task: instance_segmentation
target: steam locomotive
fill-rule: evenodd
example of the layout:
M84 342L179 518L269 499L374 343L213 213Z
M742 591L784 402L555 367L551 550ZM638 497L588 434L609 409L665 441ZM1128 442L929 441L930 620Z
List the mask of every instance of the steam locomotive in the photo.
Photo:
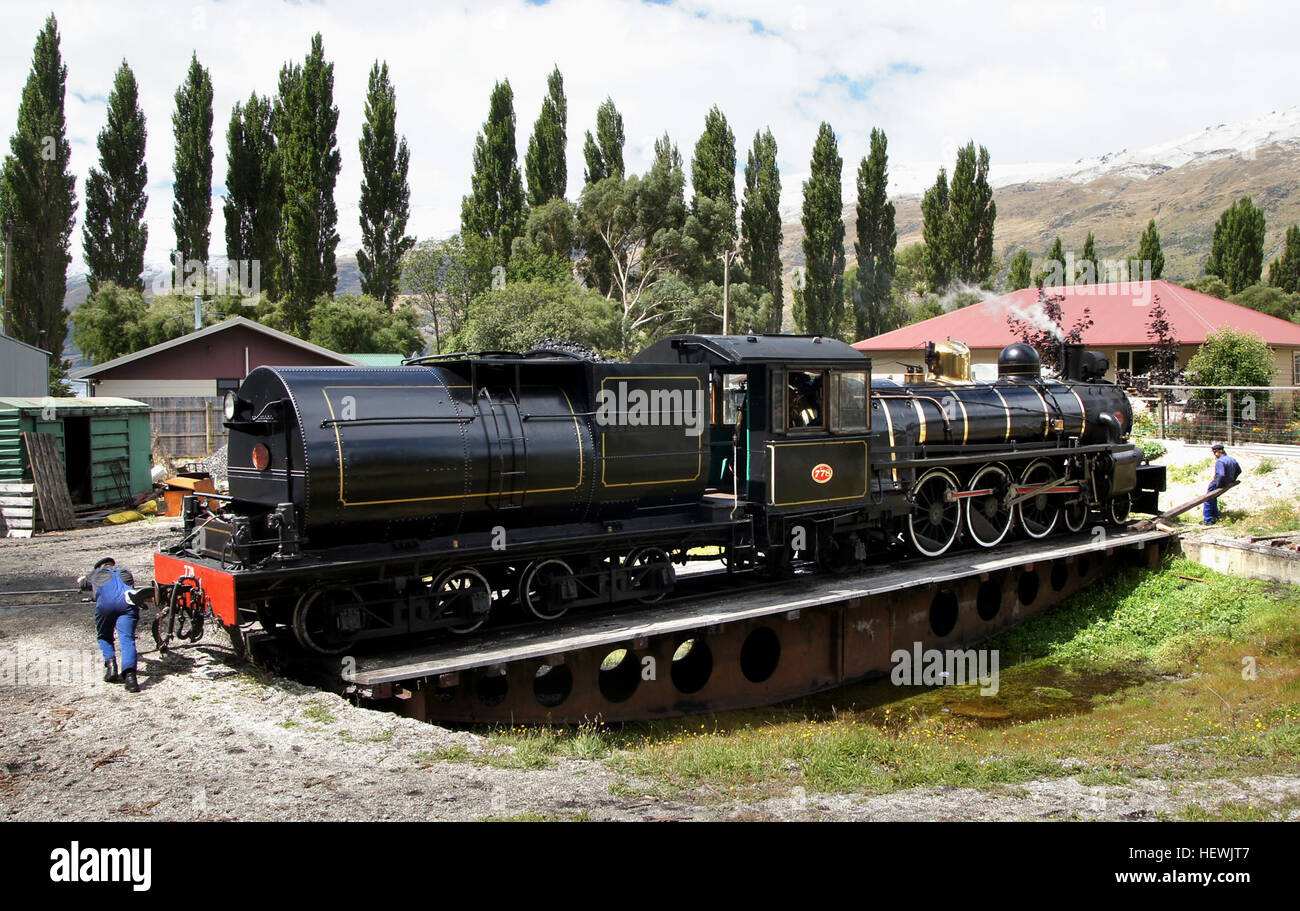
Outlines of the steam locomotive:
M1035 349L1019 343L1002 350L995 382L971 382L969 350L956 341L933 344L906 383L872 378L871 360L843 342L820 337L678 335L657 342L626 363L601 362L553 349L416 358L397 368L256 368L227 401L229 496L186 499L183 540L155 557L156 582L188 598L193 616L212 615L233 633L254 624L317 654L342 654L361 642L437 631L467 635L503 613L550 621L585 605L659 601L674 589L677 567L693 559L722 560L729 572L792 573L802 567L840 573L899 549L934 558L957 546L996 548L1018 531L1033 539L1083 528L1092 517L1122 525L1132 509L1154 513L1165 476L1126 441L1133 415L1124 390L1104 380L1106 357L1065 345L1061 380L1045 378Z

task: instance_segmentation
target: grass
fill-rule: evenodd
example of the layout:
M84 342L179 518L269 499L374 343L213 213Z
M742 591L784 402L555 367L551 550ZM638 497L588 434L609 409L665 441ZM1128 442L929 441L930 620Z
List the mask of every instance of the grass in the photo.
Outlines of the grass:
M1255 469L1255 474L1266 475L1276 471L1278 467L1277 463L1272 458L1265 458L1259 462Z
M1250 513L1235 509L1227 508L1221 512L1218 527L1227 535L1259 537L1292 531L1300 530L1300 502L1293 500L1273 499ZM1231 498L1231 491L1226 497Z
M1117 784L1144 776L1240 775L1300 769L1300 593L1296 589L1240 581L1176 558L1154 574L1131 570L1095 586L988 644L1002 655L1001 699L1013 709L1011 722L985 723L935 709L972 696L955 688L925 691L900 699L883 683L886 701L835 711L830 718L788 707L670 722L631 726L603 734L612 752L607 764L623 776L649 782L660 794L688 795L699 800L788 795L792 788L882 794L911 787L1012 785L1038 778L1080 773L1089 784ZM1242 680L1242 656L1255 655L1260 671L1255 681ZM839 694L843 699L871 688L859 687ZM1170 762L1165 744L1172 744L1177 763Z
M620 777L609 789L617 796L650 795L705 802L788 796L796 789L881 794L916 787L1010 787L1039 778L1079 775L1085 784L1107 786L1155 776L1172 781L1300 772L1300 589L1223 576L1180 558L1170 558L1154 573L1131 568L1096 584L986 644L1000 651L1000 691L994 699L977 697L975 687L896 688L884 680L781 706L620 726L588 724L576 729L515 727L488 729L486 748L455 747L416 755L423 765L452 760L515 770L545 768L566 757L599 760ZM1005 709L981 719L953 710L975 700ZM1254 811L1224 807L1206 813L1222 819ZM1243 658L1253 658L1254 679L1243 678Z
M302 715L309 720L317 722L321 724L330 724L335 723L338 719L325 707L314 703L303 710Z
M1197 462L1179 466L1172 466L1167 469L1167 479L1170 484L1185 484L1196 480L1206 473L1214 460L1208 458Z

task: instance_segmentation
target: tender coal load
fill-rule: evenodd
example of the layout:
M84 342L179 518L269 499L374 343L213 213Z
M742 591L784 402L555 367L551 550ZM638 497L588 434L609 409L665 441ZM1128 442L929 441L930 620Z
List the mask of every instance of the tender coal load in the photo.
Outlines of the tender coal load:
M577 342L549 337L541 338L531 349L535 351L543 350L561 352L578 358L595 362L608 362L609 359L601 355L592 348Z

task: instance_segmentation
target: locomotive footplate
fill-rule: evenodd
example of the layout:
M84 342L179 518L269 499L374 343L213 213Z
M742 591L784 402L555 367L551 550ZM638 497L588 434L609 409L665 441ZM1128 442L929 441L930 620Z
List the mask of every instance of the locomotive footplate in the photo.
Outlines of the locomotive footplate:
M366 703L432 722L577 723L587 720L624 721L771 704L889 673L895 649L964 649L1015 625L1126 564L1157 565L1162 551L1177 537L1169 532L1127 530L1026 542L995 553L967 552L932 560L907 560L852 576L800 578L780 586L715 597L703 603L666 603L629 612L612 611L525 629L493 631L469 641L451 641L382 655L343 657L330 685Z

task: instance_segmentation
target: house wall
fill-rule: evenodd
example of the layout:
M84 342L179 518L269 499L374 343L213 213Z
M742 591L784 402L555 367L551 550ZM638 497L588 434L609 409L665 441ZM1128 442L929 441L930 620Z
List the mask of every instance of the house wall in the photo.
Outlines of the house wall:
M923 352L915 349L905 350L869 351L862 352L872 359L873 378L887 377L901 382L905 369L902 364L922 364L924 360ZM1300 376L1297 372L1296 358L1300 353L1300 347L1274 347L1274 372L1272 384L1279 386L1300 385ZM996 379L996 364L1000 349L989 349L971 350L972 368L976 379ZM1137 344L1130 346L1087 346L1092 350L1100 351L1109 358L1110 366L1105 378L1110 381L1115 381L1118 353L1123 350L1132 351L1146 350L1146 345ZM1182 345L1179 349L1177 364L1179 369L1185 369L1189 361L1198 349L1198 345ZM976 365L986 365L981 372Z
M0 396L13 397L34 397L47 395L49 387L49 356L44 352L21 343L6 336L0 335Z
M238 325L193 342L180 344L173 347L127 363L97 376L96 395L118 394L104 391L108 381L156 381L242 379L249 370L261 365L292 366L339 365L339 361L327 358L245 326ZM161 392L154 395L215 395L215 385L210 392Z
M115 379L98 382L95 387L95 395L102 397L120 397L138 400L166 397L213 397L217 395L216 379L182 380L136 380Z

